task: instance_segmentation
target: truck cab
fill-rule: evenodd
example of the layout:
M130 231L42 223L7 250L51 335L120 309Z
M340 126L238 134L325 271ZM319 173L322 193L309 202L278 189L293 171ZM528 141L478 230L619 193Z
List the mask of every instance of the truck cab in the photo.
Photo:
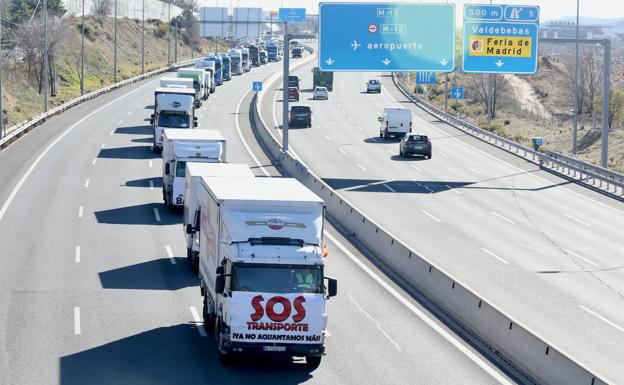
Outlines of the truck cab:
M385 108L378 120L380 122L379 133L380 137L386 139L393 137L402 137L407 133L412 131L412 117L410 109L398 108Z
M231 71L232 75L242 75L243 71L242 60L242 51L239 49L232 49L229 51L229 55L231 63Z
M204 70L204 100L208 99L209 95L215 91L215 81L214 77L215 69L215 63L201 59L195 62L195 68L202 69Z
M154 112L150 118L150 124L153 125L153 150L157 153L161 153L163 148L163 130L167 128L184 129L189 129L197 126L197 120L195 116L194 102L195 98L195 90L191 88L160 87L155 90L154 103Z
M337 281L325 276L323 236L324 201L299 182L290 178L259 178L203 177L199 198L201 204L199 274L204 303L203 314L205 328L214 329L220 358L225 364L233 354L273 354L289 356L305 356L309 366L317 368L325 351L326 301L337 293Z
M197 68L182 68L177 71L177 78L188 78L193 80L193 88L195 91L195 108L199 108L201 105L203 96L204 88L204 70Z
M223 81L227 81L231 80L231 59L227 53L220 53L220 55L222 63L222 67Z
M274 42L268 42L266 46L267 53L269 62L278 61L280 60L279 55L279 49L278 45Z
M251 66L249 49L247 48L243 48L242 51L242 64L243 70L244 72L248 72L251 70Z
M163 168L162 172L163 186L163 200L170 209L181 208L184 204L185 182L186 162L203 162L220 163L226 161L226 141L220 131L207 129L195 130L165 129L163 136Z
M220 56L218 55L213 55L209 56L205 56L204 60L214 62L215 64L215 84L218 86L223 84L223 78L222 61Z

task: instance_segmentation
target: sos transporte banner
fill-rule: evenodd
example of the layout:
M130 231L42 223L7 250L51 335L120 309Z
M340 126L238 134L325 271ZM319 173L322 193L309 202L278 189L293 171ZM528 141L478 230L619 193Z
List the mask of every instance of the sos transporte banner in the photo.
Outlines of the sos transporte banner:
M239 342L260 342L271 343L280 342L292 344L322 344L322 333L325 327L324 306L325 300L322 294L295 293L278 295L269 293L247 292L233 292L231 300L231 340Z

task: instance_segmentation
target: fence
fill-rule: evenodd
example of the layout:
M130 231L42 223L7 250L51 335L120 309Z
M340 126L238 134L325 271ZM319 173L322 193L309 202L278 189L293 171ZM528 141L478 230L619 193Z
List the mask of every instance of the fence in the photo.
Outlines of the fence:
M169 19L169 6L171 9L171 19L177 16L183 12L181 8L169 4L162 1L154 0L117 0L117 12L118 18L142 19L143 6L145 6L145 19L158 19L167 22ZM83 0L62 0L67 11L67 15L71 15L78 16L82 15ZM84 5L85 15L91 15L94 0L84 0ZM113 7L109 16L113 17Z

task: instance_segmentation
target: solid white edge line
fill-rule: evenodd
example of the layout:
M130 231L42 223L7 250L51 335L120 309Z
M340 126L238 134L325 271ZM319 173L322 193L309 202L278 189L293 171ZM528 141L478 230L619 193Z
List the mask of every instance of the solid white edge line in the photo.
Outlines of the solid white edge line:
M570 254L596 267L600 267L600 265L588 259L569 249L566 249L565 251Z
M156 222L161 222L161 219L160 214L158 208L153 208L154 215L156 220Z
M367 312L364 309L353 297L351 293L347 293L349 298L360 311L362 313L374 324L375 324L378 330L395 346L397 350L402 351L400 347L389 335L382 327L380 323L376 320Z
M613 327L622 332L624 332L624 328L619 325L618 325L606 318L592 310L583 305L579 305L580 308L591 314Z
M496 259L505 264L509 264L509 262L502 258L497 255L489 250L484 248L481 248L485 253Z
M585 222L580 219L573 216L569 214L565 214L565 216L572 220L584 225L588 227L592 227L591 226L589 223Z
M173 253L172 250L169 245L166 245L165 247L167 255L170 260L171 264L176 264L176 261Z
M491 215L492 214L503 220L504 220L511 224L515 224L515 222L508 218L494 211L491 211Z
M207 333L203 325L203 323L199 316L198 312L195 307L191 306L189 308L193 317L195 325L196 326L199 333L202 337L207 337Z
M80 335L81 333L81 328L80 311L80 307L74 307L74 334L76 335Z
M443 222L442 221L431 214L425 210L424 209L420 211L422 212L429 217L435 221L439 223Z
M83 216L84 208L85 207L81 206L79 208L78 214L78 218L82 218Z
M468 165L468 169L472 171L477 174L481 174L482 173L477 170L469 166Z
M340 242L333 236L328 231L324 231L324 235L349 258L388 292L432 329L449 342L486 372L502 384L513 384L504 377L493 368L488 363L465 346L455 337L444 329L404 297L391 286L382 279L374 272L354 255Z
M80 263L81 259L81 248L80 246L76 246L75 251L75 263Z
M236 109L236 113L234 117L237 133L243 144L243 145L253 160L256 164L261 170L265 176L270 177L270 173L263 167L258 159L255 155L251 150L247 142L243 136L238 119L238 116L242 102L251 90L250 87L243 95L239 100Z

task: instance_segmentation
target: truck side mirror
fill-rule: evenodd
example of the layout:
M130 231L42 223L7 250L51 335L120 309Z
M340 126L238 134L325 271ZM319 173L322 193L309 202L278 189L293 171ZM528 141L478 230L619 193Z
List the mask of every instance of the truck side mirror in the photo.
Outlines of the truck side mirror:
M151 118L150 118L149 122L150 120L150 125L153 125L154 124L154 120L155 119Z
M382 117L378 117L378 122L382 122Z
M194 232L194 228L191 224L187 224L186 227L186 231L185 229L186 234L192 234Z
M216 269L216 274L219 275L224 275L225 271L223 266L218 266Z
M151 114L150 117L152 119L154 119L155 115L153 114Z
M328 297L332 297L337 295L337 280L329 278L328 279Z
M168 175L169 175L171 170L170 169L170 165L171 164L167 163L165 165L165 174Z
M218 294L223 294L225 287L225 278L223 275L219 275L216 277L215 284L215 292Z

